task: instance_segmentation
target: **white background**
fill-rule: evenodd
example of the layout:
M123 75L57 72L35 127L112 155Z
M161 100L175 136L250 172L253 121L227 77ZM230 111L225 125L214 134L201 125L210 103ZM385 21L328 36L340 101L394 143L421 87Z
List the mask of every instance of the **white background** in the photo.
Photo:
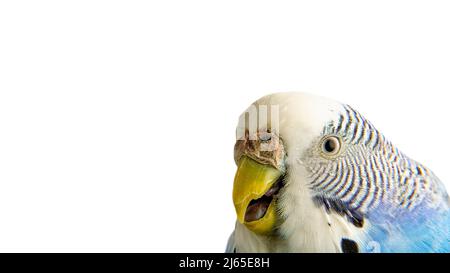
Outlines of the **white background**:
M222 252L234 224L234 211L231 199L232 184L235 168L233 158L234 130L240 113L253 101L265 94L278 91L306 91L330 97L352 105L368 118L405 153L429 166L443 181L450 181L448 162L450 153L449 104L447 94L450 90L450 6L447 1L311 1L307 3L276 1L3 1L0 5L0 252L88 251L93 252Z

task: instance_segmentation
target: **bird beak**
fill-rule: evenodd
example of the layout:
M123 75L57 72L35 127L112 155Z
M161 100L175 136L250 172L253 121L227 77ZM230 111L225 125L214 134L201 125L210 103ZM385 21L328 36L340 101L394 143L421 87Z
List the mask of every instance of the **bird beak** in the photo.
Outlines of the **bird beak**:
M265 212L264 216L256 220L248 221L246 219L247 210L251 201L260 199L262 197L268 192L281 176L281 172L275 168L269 165L262 164L244 155L238 162L238 168L234 179L233 196L233 200L239 222L245 225L251 230L259 234L266 234L272 230L275 224L276 218L274 200L270 201L270 205Z

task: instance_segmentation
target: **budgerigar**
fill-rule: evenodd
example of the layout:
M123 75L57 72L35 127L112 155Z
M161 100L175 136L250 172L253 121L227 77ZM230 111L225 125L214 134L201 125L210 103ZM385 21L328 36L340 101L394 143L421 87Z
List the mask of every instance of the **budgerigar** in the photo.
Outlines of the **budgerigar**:
M268 95L253 103L241 117L237 130L238 137L234 153L238 167L233 186L233 200L237 216L236 226L228 241L227 252L450 252L450 200L444 186L431 170L401 152L358 112L348 105L310 94L293 92Z

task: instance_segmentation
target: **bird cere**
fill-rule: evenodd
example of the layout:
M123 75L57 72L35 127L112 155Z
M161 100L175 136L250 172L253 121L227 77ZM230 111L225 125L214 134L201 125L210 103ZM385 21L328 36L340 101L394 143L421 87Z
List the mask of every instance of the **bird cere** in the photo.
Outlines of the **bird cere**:
M237 217L236 226L228 241L227 252L450 252L450 199L443 184L430 169L405 155L380 133L370 121L350 106L333 100L304 93L291 92L268 95L257 100L241 116L236 130L237 138L234 150L234 157L237 167L233 187L233 201Z

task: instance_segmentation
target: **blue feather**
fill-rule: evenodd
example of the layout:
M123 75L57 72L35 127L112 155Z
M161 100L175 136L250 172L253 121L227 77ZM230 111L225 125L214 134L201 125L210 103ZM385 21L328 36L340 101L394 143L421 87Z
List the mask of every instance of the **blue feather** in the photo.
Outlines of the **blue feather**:
M385 252L389 253L396 252L417 252L421 253L430 252L450 252L450 211L448 207L433 208L426 206L417 207L414 210L408 211L391 206L383 205L368 214L366 219L370 222L366 231L367 235L362 245L366 247L360 250L363 252Z

